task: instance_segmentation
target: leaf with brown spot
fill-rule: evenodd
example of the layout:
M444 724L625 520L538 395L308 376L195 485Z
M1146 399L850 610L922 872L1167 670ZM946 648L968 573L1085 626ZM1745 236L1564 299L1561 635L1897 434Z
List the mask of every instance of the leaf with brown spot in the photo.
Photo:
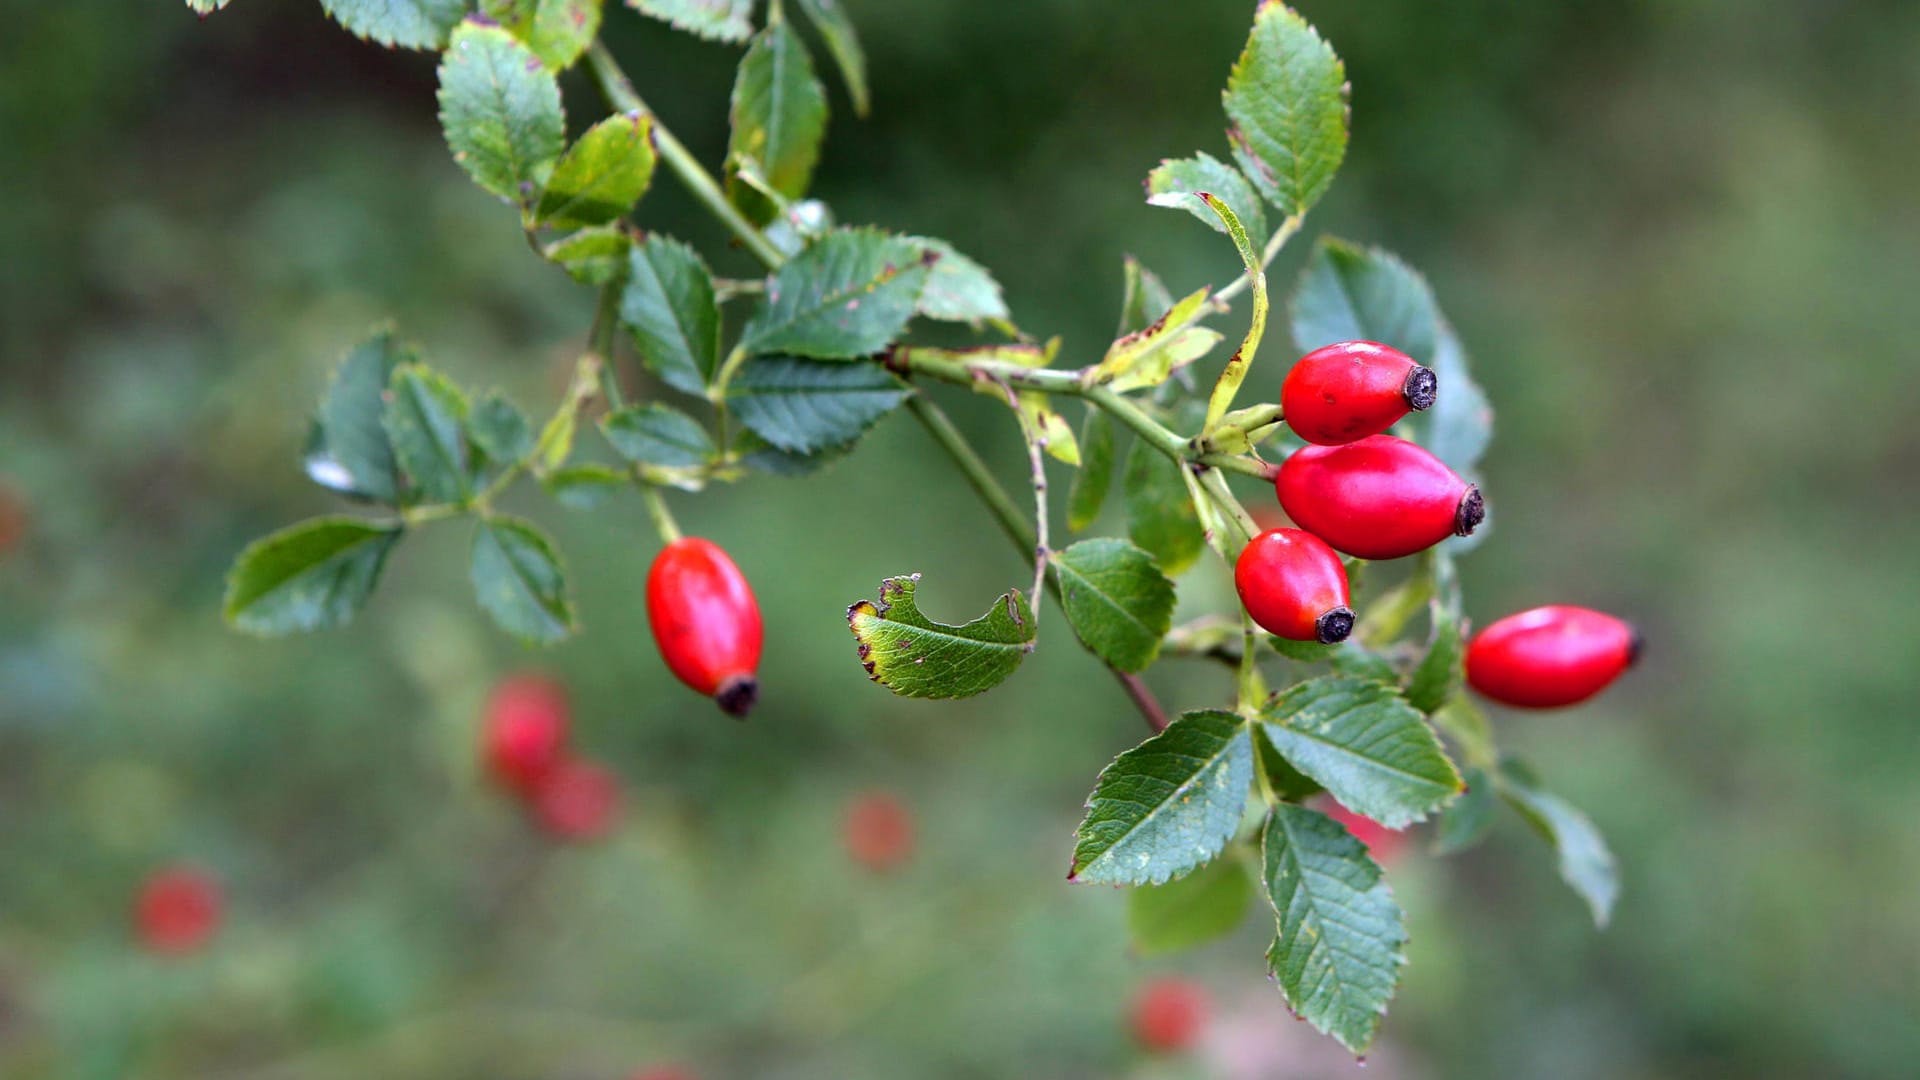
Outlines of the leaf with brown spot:
M972 696L997 686L1012 674L1032 650L1036 631L1030 607L1018 589L1003 594L982 616L960 625L945 625L928 619L918 611L914 596L919 574L883 580L876 601L861 600L848 608L848 619L861 659L871 679L904 697L951 699Z

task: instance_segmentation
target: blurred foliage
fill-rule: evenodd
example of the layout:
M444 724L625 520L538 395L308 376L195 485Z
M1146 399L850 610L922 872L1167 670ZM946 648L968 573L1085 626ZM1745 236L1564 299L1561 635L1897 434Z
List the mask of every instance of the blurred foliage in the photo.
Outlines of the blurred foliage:
M1353 1065L1312 1056L1239 939L1151 962L1126 953L1124 896L1064 883L1065 845L1098 766L1139 737L1137 716L1064 633L987 702L902 702L864 682L841 613L887 574L937 567L920 599L942 620L1025 574L919 431L897 419L824 475L674 500L689 529L724 539L759 588L771 631L762 712L740 727L670 681L647 640L640 584L655 542L637 500L553 521L574 573L585 635L534 655L492 630L468 602L460 533L428 531L394 561L384 590L351 631L271 643L238 637L219 623L220 573L245 540L329 504L294 468L306 415L344 349L389 315L456 377L541 405L558 396L591 316L591 295L527 254L510 221L449 162L434 119L432 58L365 46L325 22L315 3L239 3L202 23L175 3L11 4L0 50L0 487L24 508L22 535L0 555L0 1074L27 1077L618 1077L650 1061L684 1061L705 1076L1324 1075ZM1308 227L1379 241L1423 268L1458 326L1501 419L1485 476L1498 527L1463 565L1475 620L1562 599L1634 614L1654 644L1634 679L1571 715L1497 715L1506 737L1611 834L1626 880L1613 928L1597 935L1527 834L1508 820L1488 845L1446 863L1413 853L1388 873L1413 922L1410 973L1369 1074L1458 1077L1906 1076L1920 1053L1920 729L1915 723L1920 371L1905 333L1919 270L1920 7L1892 1L1574 4L1303 3L1350 67L1355 125L1345 171ZM841 96L815 186L840 217L945 237L996 270L1017 320L1087 358L1111 336L1126 251L1184 291L1237 270L1215 236L1142 203L1139 181L1160 158L1222 148L1216 94L1247 25L1241 0L1183 5L846 0L872 58L873 116L855 121ZM492 680L533 664L573 688L579 742L624 776L629 820L600 847L554 850L474 775L478 705ZM650 100L707 162L720 161L734 53L613 10L607 34ZM131 949L127 908L149 869L185 857L226 881L231 919L204 954L162 963ZM1198 1060L1149 1063L1125 1040L1124 1001L1145 972L1166 967L1203 972L1225 1015ZM859 870L839 844L843 802L876 784L900 791L918 820L915 856L891 877ZM727 243L672 185L655 185L638 216L716 252ZM1014 484L1021 455L993 403L949 396ZM1168 668L1155 687L1180 708L1221 699L1222 674ZM1226 577L1208 563L1181 583L1183 610L1222 607ZM880 515L873 508L918 476L938 484L929 513ZM575 129L603 111L577 74L566 83ZM1274 393L1286 358L1271 344L1248 393Z

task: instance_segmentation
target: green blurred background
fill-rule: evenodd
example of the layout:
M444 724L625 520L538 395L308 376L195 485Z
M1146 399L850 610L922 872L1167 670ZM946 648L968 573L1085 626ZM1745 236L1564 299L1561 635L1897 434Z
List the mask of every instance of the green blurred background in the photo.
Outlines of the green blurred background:
M1137 716L1062 627L1006 688L968 703L901 702L861 678L841 612L886 574L923 570L928 610L955 619L1027 574L915 426L897 418L826 474L673 499L685 526L724 541L757 584L770 627L763 709L742 727L670 681L650 648L640 586L656 543L636 499L584 516L523 497L565 548L587 632L562 648L531 654L495 632L469 600L461 527L430 528L398 550L379 595L350 631L264 643L232 634L217 617L223 568L249 538L335 505L295 467L306 415L345 348L386 316L462 383L503 386L530 411L550 407L591 318L591 294L527 255L513 221L449 162L434 119L432 58L366 46L324 22L315 3L244 0L202 23L175 1L9 3L0 63L0 483L25 510L25 534L0 556L0 1076L618 1078L649 1062L682 1061L705 1077L1324 1076L1357 1067L1289 1018L1263 974L1261 926L1191 955L1148 962L1126 951L1122 894L1063 882L1070 833L1096 769L1143 734ZM1920 275L1920 5L1895 1L1582 4L1303 2L1350 66L1355 132L1345 169L1309 226L1397 249L1430 275L1499 411L1486 478L1498 529L1463 565L1475 620L1550 600L1592 604L1637 618L1653 642L1645 664L1599 703L1564 714L1496 716L1503 736L1610 834L1626 883L1613 928L1596 934L1536 839L1508 819L1490 845L1445 863L1415 852L1389 873L1412 922L1411 967L1366 1074L1378 1077L1912 1077L1920 1057L1920 735L1917 719L1920 367L1906 337ZM817 190L842 218L946 237L996 270L1020 324L1090 358L1115 325L1122 253L1134 252L1179 290L1232 276L1232 250L1187 217L1145 207L1138 183L1160 157L1225 149L1217 93L1250 23L1247 1L846 0L874 59L875 114L855 121L839 92ZM570 686L580 746L617 767L628 790L622 829L601 845L555 849L476 776L472 748L486 687L531 666ZM735 53L613 10L606 35L649 100L706 161L718 162ZM232 914L213 946L186 960L147 959L132 947L126 911L144 874L185 858L224 880ZM1138 982L1157 971L1194 973L1212 989L1219 1021L1196 1056L1152 1062L1130 1046L1122 1014ZM839 842L845 801L875 786L900 792L919 820L917 852L891 877L853 867ZM663 176L637 217L717 252L726 241ZM1017 483L1022 458L991 402L945 399ZM1166 664L1151 679L1169 703L1197 707L1229 692L1219 673ZM1227 603L1225 574L1206 564L1181 584L1192 611ZM601 108L577 73L566 84L575 125ZM1286 357L1274 346L1259 386L1272 393Z

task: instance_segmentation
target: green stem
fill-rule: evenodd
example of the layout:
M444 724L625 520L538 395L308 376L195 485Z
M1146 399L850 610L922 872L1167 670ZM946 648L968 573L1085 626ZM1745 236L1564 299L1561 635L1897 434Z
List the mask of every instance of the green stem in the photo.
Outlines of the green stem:
M671 544L682 538L682 533L665 502L660 489L651 483L642 482L637 485L650 517L664 544Z
M604 44L597 40L588 48L589 65L603 95L611 107L622 112L638 111L654 117L654 140L660 156L697 201L732 231L746 249L769 268L779 267L785 257L728 199L716 180L646 104Z

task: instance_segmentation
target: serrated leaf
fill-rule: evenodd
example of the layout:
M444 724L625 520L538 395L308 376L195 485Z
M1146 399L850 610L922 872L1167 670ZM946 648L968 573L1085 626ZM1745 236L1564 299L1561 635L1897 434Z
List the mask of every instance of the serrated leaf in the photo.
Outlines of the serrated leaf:
M1142 331L1163 317L1173 307L1173 299L1161 279L1129 254L1123 260L1123 290L1122 309L1118 334L1122 337Z
M622 291L620 314L645 365L670 386L690 395L703 396L719 364L721 321L711 273L695 251L686 243L653 233L634 244L630 255L628 279Z
M1274 747L1264 725L1254 725L1254 734L1256 765L1265 775L1268 784L1278 798L1288 802L1301 803L1325 790L1320 784L1297 770Z
M631 482L628 473L606 466L592 463L566 467L553 472L545 477L542 482L546 490L565 508L577 510L588 510L597 508L616 492L626 487Z
M1082 461L1080 470L1074 475L1068 494L1067 523L1073 531L1082 531L1091 525L1098 516L1111 487L1116 449L1113 427L1104 410L1089 405L1079 440Z
M1382 683L1391 686L1398 684L1400 675L1386 658L1349 639L1347 642L1331 647L1328 657L1329 666L1334 673Z
M1442 315L1428 282L1399 258L1379 248L1365 248L1334 238L1323 236L1306 265L1291 301L1291 325L1295 344L1302 354L1335 342L1365 339L1389 344L1436 371L1438 393L1434 406L1407 419L1418 441L1459 473L1470 473L1491 441L1492 412L1485 394L1471 378L1463 348Z
M776 18L756 37L741 61L731 97L728 184L728 197L757 225L767 224L779 211L767 197L737 179L737 162L751 162L761 181L788 199L803 197L818 157L828 117L825 90L815 75L807 49L790 26Z
M881 584L877 601L861 600L848 608L848 621L869 677L902 697L957 698L981 693L1005 681L1032 650L1035 632L1031 609L1017 588L999 597L984 615L959 626L931 622L916 608L915 593L920 574L885 579Z
M667 22L677 28L709 40L737 43L747 41L753 34L751 16L755 0L627 0L628 5L642 13Z
M466 15L467 0L321 0L322 6L335 21L357 36L383 45L417 49L439 49L446 45L450 33Z
M463 429L469 407L463 394L452 382L423 364L403 365L394 371L383 421L400 467L412 481L417 495L430 503L461 503L469 496L469 462Z
M1300 15L1276 0L1264 0L1257 12L1250 38L1230 73L1223 99L1234 157L1254 187L1286 217L1304 213L1323 195L1344 157L1349 137L1345 66L1318 33Z
M1188 490L1179 472L1180 467L1144 441L1136 441L1127 456L1123 478L1123 493L1129 521L1128 535L1134 543L1151 554L1166 575L1176 577L1192 565L1205 547L1205 537Z
M854 445L850 443L835 447L829 447L810 453L802 453L783 450L768 444L762 437L748 429L735 443L735 452L739 460L747 466L776 476L791 477L810 475L846 457Z
M939 257L933 265L918 303L918 314L938 320L977 323L984 320L1005 320L1010 316L1000 285L983 266L957 251L945 241L922 237L908 237L911 241L935 252Z
M558 554L546 536L531 522L497 515L477 522L472 549L470 572L478 603L503 630L529 644L544 645L556 643L572 633L575 618Z
M578 282L597 287L612 283L626 274L633 241L622 226L616 223L598 227L579 230L546 245L543 249L544 256L559 266Z
M601 422L602 432L616 451L629 460L639 464L667 468L686 468L704 465L717 456L717 450L707 430L697 421L686 414L661 403L647 403L608 414Z
M1620 890L1616 862L1597 826L1582 812L1562 798L1540 789L1531 772L1512 758L1501 761L1499 772L1500 793L1556 850L1561 878L1588 904L1596 927L1605 928Z
M1256 895L1252 876L1240 859L1224 855L1181 879L1156 886L1137 886L1128 893L1128 932L1135 951L1148 956L1187 950L1229 935L1245 917Z
M480 450L491 463L498 465L520 463L532 454L535 444L534 434L525 415L499 392L494 390L472 408L465 422L469 443Z
M932 255L923 257L922 248L912 241L869 229L836 229L781 267L769 284L764 303L752 316L742 333L740 346L755 354L784 353L818 359L854 359L874 354L890 343L912 317L927 279Z
M383 330L354 348L341 364L316 415L319 442L313 447L346 473L346 487L326 486L388 504L398 501L398 466L383 420L385 396L395 368L417 360L414 351L397 340L392 330Z
M856 114L865 117L871 108L866 69L866 60L853 23L841 7L840 0L799 0L799 5L812 22L826 44L841 73Z
M1427 651L1408 679L1406 694L1409 703L1425 714L1435 712L1458 692L1461 684L1463 659L1462 618L1456 593L1450 603L1437 595L1430 603L1432 630Z
M834 219L830 208L822 200L806 199L791 204L763 230L764 237L787 258L791 258L834 227Z
M1358 1054L1371 1043L1380 1017L1394 994L1405 960L1403 948L1407 940L1404 916L1365 846L1334 820L1312 809L1283 803L1274 807L1263 832L1264 883L1277 917L1277 937L1267 956L1270 971L1292 1011Z
M1393 686L1344 675L1329 675L1299 683L1276 695L1261 712L1269 738L1291 765L1326 788L1341 804L1394 830L1424 819L1459 792L1462 781L1419 712L1410 707Z
M551 70L561 71L575 63L599 33L602 16L602 0L481 0L481 10L524 42Z
M557 81L536 55L501 27L469 21L456 28L438 72L440 116L445 136L456 161L481 188L523 207L532 203L564 147L565 124Z
M1202 152L1191 158L1165 160L1148 174L1145 184L1149 197L1171 194L1196 195L1204 191L1220 198L1235 215L1244 228L1253 246L1259 248L1267 242L1267 227L1260 197L1240 171ZM1192 214L1218 232L1226 233L1227 229L1221 218L1203 205L1185 201L1178 203L1155 203L1155 205L1176 205Z
M531 467L536 476L542 476L561 467L571 454L576 434L579 415L586 402L597 394L603 361L591 352L581 356L576 363L567 389L561 401L541 430L532 453Z
M1467 788L1458 799L1448 805L1439 817L1433 848L1435 854L1450 855L1472 848L1485 838L1493 822L1498 803L1495 783L1485 771L1476 767L1468 767L1462 771Z
M909 396L911 390L896 376L876 364L825 363L788 357L761 357L744 364L728 385L728 405L742 422L776 448L805 454L852 442Z
M1159 384L1173 370L1201 356L1219 340L1220 334L1207 328L1187 325L1207 303L1209 289L1203 287L1179 301L1145 328L1125 334L1113 342L1094 373L1097 382L1112 382L1130 376L1128 388Z
M1214 858L1238 829L1252 777L1252 757L1247 725L1237 715L1215 709L1185 713L1161 732L1118 757L1102 771L1087 805L1089 812L1079 827L1069 881L1098 884L1160 884Z
M225 619L238 629L263 636L275 636L346 624L372 593L386 558L401 535L400 526L369 523L349 518L321 518L298 523L255 542L239 555L228 577L224 605Z
M570 229L609 224L626 215L648 188L655 165L652 117L635 112L609 117L590 128L566 152L555 167L533 214L538 224L548 227Z
M1079 542L1050 555L1050 564L1061 593L1062 606L1077 636L1087 648L1116 669L1136 673L1150 665L1159 652L1161 642L1170 628L1175 601L1175 589L1147 552L1121 539L1099 538Z

